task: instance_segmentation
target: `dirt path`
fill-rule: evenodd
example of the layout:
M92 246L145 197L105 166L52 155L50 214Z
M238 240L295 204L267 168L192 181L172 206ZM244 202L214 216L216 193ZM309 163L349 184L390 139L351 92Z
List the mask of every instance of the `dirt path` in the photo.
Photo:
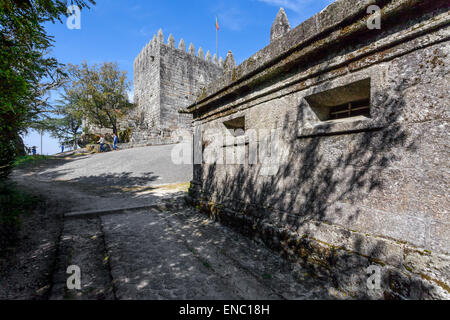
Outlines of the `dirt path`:
M40 195L46 200L42 208L33 214L23 217L24 223L21 230L19 245L0 263L0 299L114 299L106 254L101 221L98 217L82 220L65 219L64 215L71 212L97 210L105 211L122 208L154 205L181 192L186 189L187 184L179 184L157 187L144 187L127 185L123 188L104 184L100 185L66 181L51 181L36 174L41 168L31 168L15 171L11 178L21 187L34 194ZM68 265L83 265L84 287L80 292L68 291L66 287L67 271Z
M162 187L127 184L122 186L115 184L95 184L95 178L88 183L76 181L56 181L37 174L41 169L31 170L17 170L12 176L19 184L42 194L49 199L43 216L35 216L23 230L31 239L25 242L17 249L15 258L9 261L0 277L0 299L50 299L54 300L71 299L107 300L120 299L252 299L328 299L345 298L328 283L311 277L306 271L290 265L273 252L233 231L209 220L203 215L184 205L183 195L187 184L178 184ZM75 265L81 269L81 290L68 290L66 281L69 276L66 272L68 267ZM147 208L111 212L112 209L144 206ZM74 211L79 213L67 214Z
M313 278L304 270L294 270L274 253L225 227L213 222L194 210L183 206L182 199L177 200L177 205L169 211L163 203L170 203L171 194L161 197L162 192L146 203L155 208L114 214L66 217L61 233L49 298L58 300L63 299L123 299L127 300L146 299L230 299L234 300L249 299L329 299L342 298L326 283ZM58 199L63 199L70 195L80 208L91 209L122 207L137 205L132 199L117 201L80 192L73 184L62 185L32 180L26 180L30 183ZM68 290L66 286L66 268L71 265L79 266L82 273L82 290ZM93 206L87 206L93 201L97 203Z
M20 232L18 236L19 241L16 246L9 249L7 253L0 262L0 300L37 300L48 299L51 290L52 282L52 278L55 268L55 263L57 255L59 238L63 224L63 212L71 207L69 203L47 198L40 208L22 217L22 223ZM32 193L37 194L35 189L27 187L27 190Z
M0 299L16 300L76 298L80 295L73 296L65 292L66 265L70 260L62 261L69 257L96 262L88 266L96 272L91 272L93 280L90 286L98 288L81 297L88 299L109 299L115 297L111 294L109 272L103 260L104 246L99 218L82 221L68 221L63 217L67 212L89 210L108 210L132 206L142 206L154 204L162 199L187 188L187 184L178 184L167 187L154 187L143 184L143 178L130 178L121 185L114 183L107 184L104 180L78 181L57 180L41 174L44 170L55 170L80 159L67 158L65 159L54 159L37 163L32 166L15 170L11 177L21 188L32 194L42 196L45 200L42 207L29 214L24 215L18 243L7 256L0 258ZM90 276L88 271L85 275Z

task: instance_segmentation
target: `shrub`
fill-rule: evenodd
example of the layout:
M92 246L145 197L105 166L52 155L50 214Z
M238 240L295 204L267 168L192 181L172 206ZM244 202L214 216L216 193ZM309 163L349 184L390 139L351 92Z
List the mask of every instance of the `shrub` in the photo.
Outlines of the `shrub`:
M119 142L124 143L129 143L131 139L132 131L132 129L130 128L123 130L118 133Z

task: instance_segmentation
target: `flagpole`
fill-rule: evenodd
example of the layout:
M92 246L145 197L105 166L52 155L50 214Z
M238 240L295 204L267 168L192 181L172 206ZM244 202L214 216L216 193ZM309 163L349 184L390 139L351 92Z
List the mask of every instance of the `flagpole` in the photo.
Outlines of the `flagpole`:
M218 31L219 31L217 27L217 22L218 24L217 20L217 16L216 18L216 53L218 58L219 58L218 47Z

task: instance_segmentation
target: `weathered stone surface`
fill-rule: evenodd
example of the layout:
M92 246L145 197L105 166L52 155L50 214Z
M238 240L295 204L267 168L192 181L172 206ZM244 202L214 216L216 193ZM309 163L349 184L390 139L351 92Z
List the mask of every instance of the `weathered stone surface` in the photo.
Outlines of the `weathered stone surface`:
M179 49L184 52L186 51L186 45L183 39L181 39L179 43L178 48Z
M164 35L162 29L159 29L158 33L157 38L160 43L164 43Z
M172 48L175 48L175 40L172 34L170 34L168 40L168 46Z
M270 41L272 42L282 37L287 33L290 31L290 24L288 20L287 16L283 8L280 8L280 9L273 24L271 28Z
M111 273L115 286L117 299L188 299L267 299L271 300L286 299L336 299L337 295L332 293L334 283L313 278L306 269L296 268L294 275L290 270L289 265L275 254L255 243L215 223L206 221L203 216L188 209L159 212L155 210L102 217L106 245L111 266Z
M203 60L204 58L205 60L204 52L201 46L198 51L197 57L198 57Z
M224 73L230 72L231 71L236 67L236 63L233 55L231 51L228 51L228 53L225 60L224 65Z
M367 0L363 1L355 0L335 1L319 13L304 22L292 30L285 36L261 50L237 67L232 78L231 74L223 77L218 81L210 84L205 90L205 97L213 95L218 91L235 83L241 83L240 79L246 75L264 67L265 71L258 73L255 77L267 76L273 72L280 73L286 64L299 57L304 55L306 51L305 45L312 39L316 38L320 35L327 35L327 31L334 30L343 20L347 21L347 27L331 33L329 37L316 42L311 46L311 50L318 50L330 42L336 44L344 38L350 38L355 32L373 34L373 30L368 30L365 21L362 22L356 18L361 15L366 15L367 7L372 4L376 4L377 0ZM385 18L394 19L400 15L402 10L408 10L408 8L416 8L420 10L429 5L429 9L446 7L446 1L442 0L434 1L432 5L426 4L419 0L403 0L399 1L389 1L382 7ZM444 17L440 18L439 25L444 25L448 19L444 12ZM370 47L361 48L361 54L366 54ZM379 32L375 37L383 38L385 36ZM282 58L290 52L290 59ZM408 36L412 31L407 32ZM366 38L370 38L369 34Z
M424 2L407 0L378 2L382 6L384 28L376 32L367 28L363 12L376 1L349 1L335 2L318 14L278 39L236 68L229 68L229 61L225 61L225 73L219 80L205 88L188 110L194 114L194 125L203 131L202 144L207 147L215 140L208 130L213 129L226 134L230 122L244 117L245 131L275 129L279 135L279 162L272 166L275 171L267 175L269 166L260 160L255 164L244 158L244 164L229 164L227 160L195 165L190 199L205 213L278 251L288 259L332 275L343 289L351 295L376 298L432 299L449 297L448 256L450 252L448 209L449 165L448 141L449 67L450 44L449 11L444 1ZM328 108L352 102L365 99L370 109L368 114L329 121L324 114ZM374 263L383 269L383 290L367 294L365 269ZM236 154L235 142L221 144L224 157ZM250 142L244 149L248 156Z
M192 42L189 47L188 51L190 55L194 55L195 57L195 48Z

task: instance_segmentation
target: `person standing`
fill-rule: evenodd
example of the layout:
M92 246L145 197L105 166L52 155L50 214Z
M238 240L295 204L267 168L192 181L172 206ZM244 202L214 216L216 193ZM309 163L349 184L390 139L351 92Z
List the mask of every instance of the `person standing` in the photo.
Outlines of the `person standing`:
M61 144L61 153L64 153L64 146L65 145Z
M118 147L117 149L117 144L119 140L117 135L115 132L113 135L113 150L116 151L117 151Z
M104 139L103 135L100 135L100 138L98 142L100 145L100 150L98 151L103 152L105 151L104 148L105 139Z

